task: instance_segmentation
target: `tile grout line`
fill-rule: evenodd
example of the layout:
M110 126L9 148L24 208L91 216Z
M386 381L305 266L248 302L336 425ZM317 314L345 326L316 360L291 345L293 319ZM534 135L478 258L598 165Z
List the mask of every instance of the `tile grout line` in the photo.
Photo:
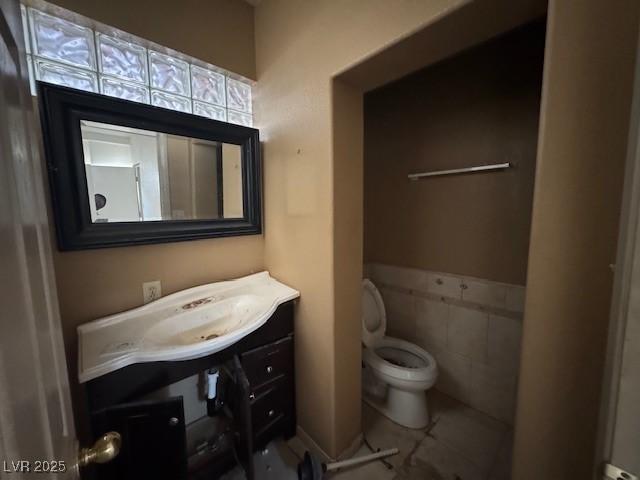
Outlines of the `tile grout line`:
M406 456L401 465L402 467L409 468L412 466L411 461L417 450L421 444L426 438L430 436L430 431L434 428L437 420L427 427L426 432L424 432L424 436L420 439L416 440L413 446Z
M510 435L513 431L513 428L494 418L500 424L506 428L500 429L499 434L500 436L495 449L491 454L491 461L486 469L479 465L458 448L446 440L436 435L430 435L435 441L439 442L447 447L474 466L479 472L481 472L486 480L490 478L498 461L499 455L502 449L508 441ZM457 403L471 409L472 410L477 411L476 409L465 404L454 398L453 400ZM468 416L463 410L461 414L474 422L475 420L472 416ZM490 430L497 431L492 427L487 425L483 425ZM493 418L485 413L479 412L486 417Z
M457 448L445 440L434 436L433 438L447 447L461 458L465 460L475 467L478 471L484 473L484 469L474 461L471 459ZM486 470L487 477L491 473L494 465L494 461L493 460L490 466Z
M486 313L522 321L523 316L523 312L516 310L510 310L506 308L497 307L487 304L474 302L462 299L462 295L460 298L454 297L422 291L415 289L411 289L387 282L383 280L374 279L374 283L380 288L386 289L396 293L407 295L416 298L420 298L431 301L445 303L449 305L481 311Z

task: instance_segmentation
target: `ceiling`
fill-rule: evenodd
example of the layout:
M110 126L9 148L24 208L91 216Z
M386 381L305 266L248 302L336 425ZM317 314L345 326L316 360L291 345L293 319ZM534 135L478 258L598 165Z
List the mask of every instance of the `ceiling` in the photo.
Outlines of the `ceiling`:
M361 62L338 74L338 78L366 92L379 87L469 48L526 23L544 16L547 9L547 0L520 0L516 3L511 0L475 0L427 25L394 45L389 46L366 58Z

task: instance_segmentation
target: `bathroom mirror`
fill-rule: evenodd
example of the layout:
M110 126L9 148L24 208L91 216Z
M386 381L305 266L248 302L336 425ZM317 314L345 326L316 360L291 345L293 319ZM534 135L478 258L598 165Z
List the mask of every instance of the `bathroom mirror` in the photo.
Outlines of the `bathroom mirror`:
M89 121L81 119L81 129L86 179L90 204L92 222L110 222L211 219L224 218L243 218L242 177L242 151L239 145Z
M68 250L184 240L221 236L261 233L261 208L259 138L255 129L49 84L39 83L39 98L53 205L59 249Z

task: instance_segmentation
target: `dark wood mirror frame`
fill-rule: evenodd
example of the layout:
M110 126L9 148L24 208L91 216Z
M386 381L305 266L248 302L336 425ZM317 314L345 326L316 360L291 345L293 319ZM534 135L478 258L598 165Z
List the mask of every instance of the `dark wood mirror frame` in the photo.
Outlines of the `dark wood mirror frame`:
M59 249L64 251L180 241L217 237L258 234L262 233L261 188L261 166L258 130L152 106L39 82L38 95L51 197ZM93 223L91 217L80 124L80 120L85 120L239 145L242 150L243 218L199 220L173 220L130 222Z

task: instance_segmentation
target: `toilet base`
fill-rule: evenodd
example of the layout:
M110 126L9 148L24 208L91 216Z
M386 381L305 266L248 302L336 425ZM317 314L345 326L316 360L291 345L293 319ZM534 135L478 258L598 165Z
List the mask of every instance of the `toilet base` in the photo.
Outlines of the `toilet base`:
M402 390L389 386L385 398L378 398L363 392L363 398L366 403L394 422L402 426L413 429L422 429L428 427L430 419L425 391L410 391Z

